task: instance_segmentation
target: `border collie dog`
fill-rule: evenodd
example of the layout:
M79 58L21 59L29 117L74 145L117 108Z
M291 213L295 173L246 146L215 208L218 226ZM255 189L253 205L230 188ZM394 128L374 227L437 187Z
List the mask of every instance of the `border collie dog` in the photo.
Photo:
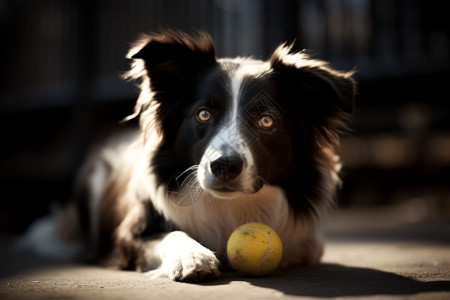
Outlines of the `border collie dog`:
M281 44L266 62L250 58L216 58L212 38L203 32L193 35L173 31L146 35L128 52L133 65L126 77L138 80L141 92L131 118L140 117L140 131L105 146L92 156L81 172L77 205L82 229L96 255L122 268L149 272L153 276L162 276L181 281L201 281L219 276L219 267L226 264L225 256L227 239L235 228L247 222L260 222L271 226L279 235L283 244L281 267L315 264L319 261L323 251L319 220L325 209L333 203L339 180L340 161L336 153L340 135L346 131L349 114L352 110L356 85L351 72L344 73L334 70L324 61L310 59L305 53L293 53L291 45Z

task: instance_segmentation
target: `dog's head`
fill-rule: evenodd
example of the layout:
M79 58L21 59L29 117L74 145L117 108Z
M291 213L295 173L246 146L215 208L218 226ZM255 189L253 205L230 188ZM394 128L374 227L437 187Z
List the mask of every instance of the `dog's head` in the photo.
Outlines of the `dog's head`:
M165 32L164 34L147 36L129 53L135 64L130 76L142 77L142 92L135 110L141 113L141 124L144 131L152 130L156 126L162 137L153 157L152 166L160 184L166 184L171 192L193 187L201 189L218 198L229 198L241 193L248 194L257 192L265 184L278 185L286 189L321 189L309 186L321 183L325 167L332 173L332 163L328 161L327 151L338 144L338 136L345 127L345 119L352 110L355 85L350 73L344 73L333 70L325 62L311 59L304 53L292 53L290 46L282 45L277 48L267 62L248 58L216 59L213 42L207 34L192 36L177 32Z

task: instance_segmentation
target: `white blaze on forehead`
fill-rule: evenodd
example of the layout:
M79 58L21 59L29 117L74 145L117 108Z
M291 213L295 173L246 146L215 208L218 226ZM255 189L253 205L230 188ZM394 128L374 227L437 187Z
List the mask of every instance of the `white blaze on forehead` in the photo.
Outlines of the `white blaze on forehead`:
M254 76L256 77L268 71L270 67L268 63L256 60L239 58L231 61L240 66L233 70L229 71L231 92L231 100L228 109L228 115L222 125L223 127L218 134L213 140L211 144L216 144L222 142L224 142L236 150L243 151L243 148L247 146L242 136L240 129L242 126L240 118L240 93L243 81L247 76Z
M240 89L242 84L243 76L237 72L235 72L235 73L231 75L231 90L232 88L231 94L232 98L231 107L231 122L236 121L238 113L239 95Z
M229 73L230 77L231 97L227 110L227 114L221 124L221 128L211 142L208 148L212 148L219 153L217 158L226 154L222 151L227 148L230 149L230 148L239 153L245 150L246 144L240 131L241 123L239 112L239 101L240 91L245 74L242 72L240 68Z
M231 92L230 90L231 100L228 102L227 113L220 124L221 127L218 131L217 135L212 139L205 152L205 156L208 156L209 161L212 161L226 154L224 150L233 150L237 152L241 152L245 145L243 138L239 130L240 124L238 111L239 103L239 92L242 82L242 78L237 72L233 72L230 76L230 84Z

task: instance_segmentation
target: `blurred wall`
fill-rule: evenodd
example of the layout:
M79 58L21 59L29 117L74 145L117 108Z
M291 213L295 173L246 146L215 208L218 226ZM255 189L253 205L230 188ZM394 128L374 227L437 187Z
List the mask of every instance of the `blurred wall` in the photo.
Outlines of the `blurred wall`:
M118 124L118 120L131 113L137 94L135 86L119 78L130 64L124 57L131 42L144 32L157 31L162 28L176 28L188 31L202 30L210 33L215 41L218 56L252 55L265 60L282 41L294 42L297 50L307 49L318 58L329 60L334 68L346 70L356 69L360 86L354 121L354 134L344 140L344 187L339 202L344 205L389 203L403 197L431 197L439 205L447 207L450 200L448 181L450 177L450 118L448 88L450 65L450 43L445 1L423 0L208 0L134 0L0 0L0 29L2 38L0 60L0 120L2 141L0 164L0 187L6 196L1 196L0 225L9 229L23 228L32 218L47 212L49 203L54 200L70 198L72 177L93 142L108 133L132 127L136 123ZM26 214L21 208L28 207Z

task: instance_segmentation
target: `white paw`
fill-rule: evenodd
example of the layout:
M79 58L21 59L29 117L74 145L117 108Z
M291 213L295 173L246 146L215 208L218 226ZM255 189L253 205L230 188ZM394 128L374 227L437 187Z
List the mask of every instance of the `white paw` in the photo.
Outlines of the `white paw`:
M167 247L160 248L160 251L164 251L162 258L162 264L158 269L148 272L147 275L153 278L160 277L167 277L172 280L176 281L199 282L219 277L220 273L219 268L220 263L212 251L204 247L195 241L189 238L189 241L185 240L186 235L182 240L178 240L176 244L170 244L170 249Z

